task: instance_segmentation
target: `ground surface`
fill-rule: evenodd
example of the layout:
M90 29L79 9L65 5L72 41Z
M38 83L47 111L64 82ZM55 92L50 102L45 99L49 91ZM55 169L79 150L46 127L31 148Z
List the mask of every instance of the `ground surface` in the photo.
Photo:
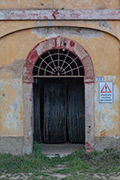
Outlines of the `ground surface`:
M101 152L94 151L93 153L86 153L84 148L82 147L78 149L78 147L71 148L70 152L71 151L75 150L77 148L77 150L66 156L61 155L57 154L53 156L53 154L48 157L41 152L43 151L41 148L39 144L35 144L34 149L32 154L23 156L24 157L9 155L11 154L0 154L0 180L36 180L38 179L45 180L96 180L100 179L102 180L106 179L111 180L120 180L120 151L116 151L112 149ZM64 149L70 148L69 144L68 146L64 147ZM57 149L53 152L58 153L59 148ZM43 147L46 148L46 153L47 151L47 146ZM54 147L52 145L52 147L50 149Z
M29 174L23 173L17 173L13 174L9 173L2 173L4 174L0 175L0 179L5 180L9 179L14 180L36 180L34 179L39 180L39 179L44 180L85 180L83 179L89 180L93 180L91 179L96 180L120 180L120 172L110 173L111 174L107 173L109 174L103 173L97 173L93 174L87 173L82 173L78 171L75 175L69 174L71 173L67 174L55 173L54 171L66 168L64 167L62 167L58 165L59 166L55 168L42 171L41 170L41 175L34 175L34 173L27 173ZM42 174L43 172L43 176Z

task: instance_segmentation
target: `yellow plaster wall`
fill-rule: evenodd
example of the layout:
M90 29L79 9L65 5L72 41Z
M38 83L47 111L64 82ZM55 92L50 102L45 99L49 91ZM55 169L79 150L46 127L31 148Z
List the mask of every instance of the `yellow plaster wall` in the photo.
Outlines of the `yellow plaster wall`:
M0 109L0 135L5 136L19 136L23 135L23 99L22 81L23 63L31 49L38 43L44 39L53 37L58 35L62 35L79 43L87 50L91 57L93 62L95 74L96 77L103 77L105 81L113 81L114 87L114 104L100 104L98 97L98 82L95 82L95 101L94 105L95 111L95 136L120 136L120 94L120 60L120 56L119 47L120 43L118 39L106 33L89 29L83 29L79 28L75 29L71 28L52 28L48 29L44 28L35 28L37 29L32 29L21 31L14 33L10 34L6 36L0 40L0 75L1 79L0 92ZM17 67L18 63L21 65ZM12 66L14 68L11 70ZM15 115L10 115L13 113ZM17 71L20 69L20 72Z
M0 21L0 38L4 37L5 36L14 32L21 31L19 30L24 30L33 28L52 27L75 27L90 28L106 32L114 36L120 40L120 21Z
M61 8L68 9L119 9L120 7L120 1L118 0L61 0L27 0L9 0L11 1L5 0L1 0L0 3L0 7L1 11L3 9L63 9Z
M108 0L110 1L106 0L73 0L75 1L71 0L65 0L61 2L60 0L55 0L54 4L55 8L59 8L62 9L60 8L71 9L92 9L90 10L97 9L118 9L120 4L119 5L119 0Z

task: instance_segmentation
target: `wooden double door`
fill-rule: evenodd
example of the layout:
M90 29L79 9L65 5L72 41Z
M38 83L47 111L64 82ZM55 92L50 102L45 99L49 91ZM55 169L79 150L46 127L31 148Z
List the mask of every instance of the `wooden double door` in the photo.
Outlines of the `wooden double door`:
M85 118L84 91L84 87L83 78L42 78L40 79L34 79L33 90L34 94L34 140L38 142L51 143L64 143L70 141L68 142L75 143L84 143L85 141Z

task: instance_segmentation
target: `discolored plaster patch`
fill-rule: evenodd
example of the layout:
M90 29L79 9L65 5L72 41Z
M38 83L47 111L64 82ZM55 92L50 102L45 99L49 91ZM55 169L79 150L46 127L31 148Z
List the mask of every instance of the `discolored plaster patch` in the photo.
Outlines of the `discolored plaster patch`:
M23 137L0 137L0 153L10 153L16 155L22 155L23 143Z
M23 110L22 112L23 106L23 99L22 94L23 96L22 87L22 79L11 79L4 81L5 80L0 80L0 135L3 136L22 136L23 134Z
M91 20L93 21L84 20L86 21L33 21L34 28L35 27L40 27L42 28L49 27L49 28L57 26L60 27L65 27L66 25L66 28L73 26L71 27L75 28L82 28L87 29L85 28L94 29L100 31L106 32L111 34L117 37L118 39L119 37L119 29L120 29L117 21L97 21Z
M96 136L95 139L95 149L99 151L103 151L105 149L112 149L110 148L118 150L120 149L120 137L118 136L114 136L116 137L112 136L111 137L105 136L107 137L103 136L105 137L100 137Z
M108 27L111 31L112 27L107 21L101 21L98 23L100 27L107 28L108 30Z
M32 33L37 35L40 39L41 38L44 36L47 38L50 38L58 36L58 35L66 37L71 37L75 36L79 37L84 40L84 39L89 38L87 39L96 38L94 37L98 38L102 37L104 34L103 32L96 30L81 28L62 28L58 27L60 28L41 28L31 29L31 31Z
M20 60L17 59L15 60L10 64L8 65L1 65L0 68L0 79L6 79L13 78L11 79L21 78L23 73L23 69L24 59L20 59Z

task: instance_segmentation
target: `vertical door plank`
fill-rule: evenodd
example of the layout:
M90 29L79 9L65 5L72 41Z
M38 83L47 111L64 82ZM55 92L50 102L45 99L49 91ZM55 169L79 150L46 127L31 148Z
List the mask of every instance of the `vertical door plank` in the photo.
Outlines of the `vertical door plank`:
M85 115L84 108L85 110L84 103L84 83L78 79L76 81L73 79L71 79L71 85L69 87L68 108L68 114L69 130L70 142L75 143L84 143L85 141Z
M65 88L64 84L60 83L56 83L52 82L50 83L45 83L44 88L44 142L47 143L62 143L66 141L66 116L65 99Z
M33 96L34 102L33 100L34 104L34 140L37 142L41 142L41 134L40 119L40 84L34 83L33 86Z

